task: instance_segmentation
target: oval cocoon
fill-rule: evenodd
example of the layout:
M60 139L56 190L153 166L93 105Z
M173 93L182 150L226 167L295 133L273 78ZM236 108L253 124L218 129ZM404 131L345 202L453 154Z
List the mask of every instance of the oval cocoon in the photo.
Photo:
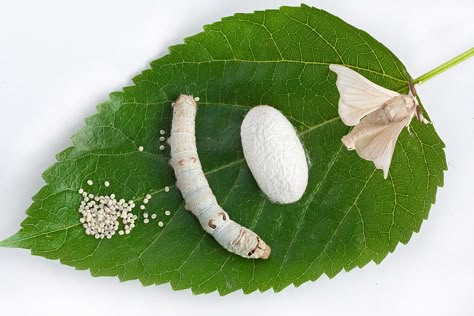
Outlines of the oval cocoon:
M241 138L245 159L258 185L271 201L283 204L291 203L300 199L304 193L308 182L308 166L303 146L297 135L294 127L281 112L270 106L262 105L251 108L245 117L241 126Z

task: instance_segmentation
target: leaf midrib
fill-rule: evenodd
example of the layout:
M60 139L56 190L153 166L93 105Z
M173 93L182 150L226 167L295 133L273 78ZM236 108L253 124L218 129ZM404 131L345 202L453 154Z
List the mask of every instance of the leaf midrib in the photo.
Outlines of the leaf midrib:
M166 66L171 66L187 64L196 65L207 63L226 63L230 62L249 63L260 63L264 64L285 63L293 63L307 65L323 65L328 66L332 64L338 64L334 63L311 61L304 61L287 59L275 60L251 60L234 58L232 59L212 59L207 60L197 61L183 61L166 64ZM341 65L356 70L363 71L378 75L406 84L408 84L406 80L391 76L386 73L379 72L374 70L343 63ZM156 66L161 66L160 64Z

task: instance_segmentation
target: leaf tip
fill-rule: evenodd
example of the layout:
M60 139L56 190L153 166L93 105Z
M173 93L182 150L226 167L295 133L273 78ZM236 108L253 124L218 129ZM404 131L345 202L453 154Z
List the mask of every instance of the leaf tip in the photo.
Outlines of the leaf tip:
M18 233L15 233L15 234L2 240L0 240L0 247L7 248L18 248L19 246L19 242L17 237Z

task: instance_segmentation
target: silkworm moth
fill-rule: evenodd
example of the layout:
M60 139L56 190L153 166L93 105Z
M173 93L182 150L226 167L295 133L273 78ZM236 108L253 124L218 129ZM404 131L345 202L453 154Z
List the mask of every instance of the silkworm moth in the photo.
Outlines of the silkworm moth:
M414 116L421 122L425 124L431 123L423 117L421 108L416 98L416 91L410 82L410 91L408 95L403 95L375 84L353 70L344 66L332 64L328 68L337 74L336 85L340 95L338 107L338 112L341 119L347 126L355 126L349 133L342 138L342 143L350 150L355 150L360 157L373 162L377 169L382 169L384 178L387 178L396 142L403 128L409 126Z
M308 182L308 166L304 149L295 129L288 119L278 110L270 106L260 105L252 108L246 115L241 126L241 138L244 155L247 163L259 187L272 202L286 204L298 201L304 193Z
M251 230L242 226L231 219L218 203L212 191L204 174L197 151L195 132L195 121L197 106L193 96L181 95L172 105L173 113L171 133L168 141L171 151L170 164L174 170L176 179L176 186L181 193L185 202L185 208L193 213L199 221L203 229L214 237L217 242L227 250L246 258L261 259L266 259L270 256L271 248L255 233Z

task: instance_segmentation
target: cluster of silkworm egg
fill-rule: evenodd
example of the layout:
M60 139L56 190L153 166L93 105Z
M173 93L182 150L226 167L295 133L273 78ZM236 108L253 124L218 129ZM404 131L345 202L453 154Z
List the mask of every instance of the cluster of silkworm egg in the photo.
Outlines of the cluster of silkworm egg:
M87 235L92 235L97 239L112 238L118 230L119 235L129 234L136 225L139 216L132 213L136 203L131 199L127 202L123 199L116 199L115 194L105 195L96 195L87 192L82 188L78 191L82 198L78 211L82 214L80 221ZM150 194L146 194L142 204L138 208L143 211L146 209L145 204L148 204L152 197ZM143 223L147 225L150 221L148 213L143 212ZM150 217L153 220L157 219L157 214L152 213ZM169 217L172 213L167 209L164 214ZM91 186L94 182L89 179L86 183ZM110 182L105 180L104 185L110 187ZM158 226L163 227L164 223L158 220ZM169 192L169 188L167 185L164 189L165 192Z
M135 206L134 200L125 201L125 199L116 199L115 194L107 195L96 195L87 192L81 188L78 193L83 197L78 210L81 214L80 222L88 235L92 235L97 239L112 238L118 230L119 235L129 234L136 225L138 217L132 213ZM145 206L151 198L151 194L146 194L142 204L139 208L143 211L145 210ZM143 213L144 224L148 224L150 220L147 211ZM92 186L94 182L90 179L86 181L87 185ZM160 220L157 225L162 228L165 224ZM104 182L105 187L110 187L109 180ZM157 214L151 214L152 221L157 218ZM138 150L140 152L144 151L144 147L139 145ZM165 193L171 191L167 185L164 189ZM166 135L166 130L160 130L161 135ZM171 212L167 210L165 213L166 216L170 216ZM161 142L165 141L165 137L161 136L160 139ZM165 145L160 145L160 150L164 150ZM119 228L122 223L122 229Z
M80 219L87 235L92 235L97 239L112 238L118 230L118 235L129 234L134 227L137 216L132 213L133 209L136 206L132 200L127 202L123 199L117 200L114 194L102 196L96 196L93 194L85 192L82 188L78 191L82 196L82 200L80 203L79 212L83 215ZM123 230L119 230L120 220L123 225Z

